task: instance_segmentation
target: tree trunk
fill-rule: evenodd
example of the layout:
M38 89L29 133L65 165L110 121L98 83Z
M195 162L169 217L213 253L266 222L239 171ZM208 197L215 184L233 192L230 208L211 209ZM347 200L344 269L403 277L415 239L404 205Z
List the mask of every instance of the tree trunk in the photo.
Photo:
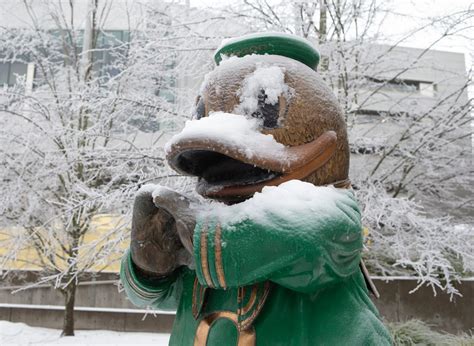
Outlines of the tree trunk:
M320 0L320 9L319 38L319 43L320 45L326 42L327 36L327 7L326 0Z
M76 284L74 279L66 288L63 292L65 299L65 308L64 317L63 328L61 336L74 336L74 308L75 304Z
M321 45L325 43L326 43L327 37L327 7L326 0L320 0L320 10L319 33L319 44ZM326 55L321 54L321 59L319 67L319 71L325 71L328 69L329 61L329 57Z

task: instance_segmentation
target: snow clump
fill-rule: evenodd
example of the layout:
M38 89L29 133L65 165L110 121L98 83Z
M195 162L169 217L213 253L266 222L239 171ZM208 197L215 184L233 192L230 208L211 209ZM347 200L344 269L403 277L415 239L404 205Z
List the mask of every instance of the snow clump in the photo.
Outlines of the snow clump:
M259 110L258 109L259 96L263 90L266 96L265 103L273 105L277 104L280 96L288 96L290 93L290 89L284 80L285 74L285 69L279 66L268 66L257 64L257 67L255 71L247 76L243 82L242 88L238 92L240 104L233 111L238 114L249 115Z
M329 219L339 218L344 215L341 211L341 204L357 208L353 198L353 194L351 190L338 189L332 186L316 186L310 183L297 180L291 180L276 186L266 186L259 192L255 193L253 197L243 202L232 205L227 205L217 202L210 202L208 206L202 209L200 216L205 219L215 215L222 224L231 225L246 220L252 220L263 225L274 225L276 216L280 220L287 220L295 229L307 227L312 224L318 224ZM357 223L360 216L353 215Z
M234 149L238 150L248 158L256 156L288 158L284 145L276 141L272 135L260 133L261 123L260 119L252 118L248 118L242 115L220 112L215 112L206 117L196 120L187 121L183 130L179 133L172 137L170 141L165 145L165 150L166 154L170 153L173 145L188 139L196 140L201 139L209 142L223 145L230 149Z

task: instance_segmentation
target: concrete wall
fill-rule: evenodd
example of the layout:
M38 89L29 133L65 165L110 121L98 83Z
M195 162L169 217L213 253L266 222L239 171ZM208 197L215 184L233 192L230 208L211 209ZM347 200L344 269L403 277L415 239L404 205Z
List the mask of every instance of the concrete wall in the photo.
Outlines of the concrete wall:
M85 309L78 308L75 312L75 328L79 330L89 330L93 329L122 331L133 332L155 332L170 333L174 319L174 314L144 314L143 312L117 311L92 311ZM56 309L46 306L42 310L36 307L30 308L26 306L21 307L17 306L5 307L0 304L0 320L5 320L13 322L21 322L33 326L57 329L61 329L63 322L63 309Z
M410 279L400 279L387 282L380 280L374 280L381 295L379 299L373 300L383 317L388 321L404 321L414 318L419 319L442 330L453 333L468 332L474 332L474 281L470 280L462 281L457 287L463 297L455 296L450 301L450 296L444 293L440 292L435 296L431 287L423 287L411 294L409 292L417 286L417 281Z
M381 294L381 299L374 301L381 313L387 321L403 321L413 318L417 318L435 326L439 330L443 330L453 333L474 331L474 315L472 307L474 306L474 281L463 281L458 288L464 297L455 297L450 301L449 296L443 293L434 296L431 288L423 287L413 294L408 292L417 286L416 280L402 279L386 282L376 278L375 282ZM151 331L170 332L174 316L168 312L156 312L155 315L148 313L144 319L145 310L135 308L126 298L124 293L119 291L115 280L101 280L80 285L77 294L76 329L104 329L122 331ZM22 291L12 295L9 287L0 287L0 319L16 322L22 322L35 326L54 328L62 328L62 298L60 294L48 287L40 287L26 291Z

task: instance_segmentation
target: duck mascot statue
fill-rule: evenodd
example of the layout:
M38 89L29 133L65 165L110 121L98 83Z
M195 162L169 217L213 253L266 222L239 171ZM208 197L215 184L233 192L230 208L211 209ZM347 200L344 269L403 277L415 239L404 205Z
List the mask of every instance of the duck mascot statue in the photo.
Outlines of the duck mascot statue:
M361 264L363 241L360 212L349 182L349 151L345 120L336 98L316 71L320 56L310 42L291 35L266 33L244 36L224 42L214 55L216 66L205 78L196 101L193 118L165 147L167 161L176 172L197 177L196 191L205 198L190 198L164 186L146 185L138 191L134 204L130 247L122 259L121 280L130 300L138 306L177 310L169 345L390 345L391 338L369 296L369 292L373 287Z

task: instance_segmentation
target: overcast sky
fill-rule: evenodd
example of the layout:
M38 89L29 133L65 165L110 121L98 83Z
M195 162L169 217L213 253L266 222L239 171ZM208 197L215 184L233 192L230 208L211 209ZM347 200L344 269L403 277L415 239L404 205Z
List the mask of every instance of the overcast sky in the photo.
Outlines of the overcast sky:
M392 36L399 35L419 25L419 21L416 19L446 15L458 11L470 8L474 11L473 0L398 0L391 1L393 9L401 14L400 16L394 16L387 20L383 28L384 33L388 36ZM474 47L469 47L466 39L461 37L452 37L441 42L435 47L436 49L462 52L468 55L473 54ZM421 34L413 37L408 41L403 44L409 46L423 48L439 36L439 32L433 29L425 31ZM190 0L191 6L202 7L218 7L225 6L232 3L236 3L236 0ZM470 32L467 31L463 33L466 37L474 38L474 23L472 23Z

